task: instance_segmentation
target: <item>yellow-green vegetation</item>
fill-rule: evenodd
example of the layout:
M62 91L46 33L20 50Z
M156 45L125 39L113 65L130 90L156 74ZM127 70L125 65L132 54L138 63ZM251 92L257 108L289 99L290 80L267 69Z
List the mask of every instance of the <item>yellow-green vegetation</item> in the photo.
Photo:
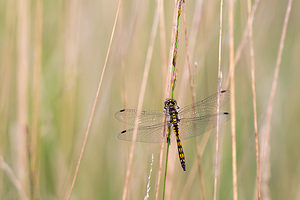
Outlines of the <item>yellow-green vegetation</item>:
M0 4L0 199L122 199L144 199L148 189L150 199L163 199L167 143L162 148L161 144L135 143L118 140L118 132L129 127L114 119L114 113L123 108L135 108L163 110L165 98L173 96L180 107L192 103L192 88L198 101L218 91L220 1L184 1L178 26L177 21L178 9L173 1L122 1L119 8L118 1L38 0L2 0ZM237 195L238 199L257 199L257 177L260 180L261 199L300 199L300 164L299 153L300 129L298 123L300 116L300 66L300 24L299 1L264 1L252 0L250 11L246 1L234 1L234 12L230 11L229 1L223 1L221 57L221 89L230 89L229 67L234 66L234 82L237 184L236 195L233 188L232 135L233 127L231 121L221 124L219 131L218 169L215 177L216 145L216 129L191 139L181 141L185 154L186 171L181 170L175 136L171 131L165 192L165 199L214 199L214 181L217 179L216 199L232 199ZM256 151L253 103L253 77L255 77L259 152ZM233 16L233 44L231 36L229 16ZM176 69L173 61L173 51L176 43ZM230 59L230 44L233 49L235 62ZM261 173L257 176L257 152L260 156L258 165ZM178 42L174 41L178 27ZM232 102L228 103L228 110L232 116L230 106ZM251 67L256 68L251 77ZM147 187L149 176L151 188ZM152 153L154 157L152 166Z

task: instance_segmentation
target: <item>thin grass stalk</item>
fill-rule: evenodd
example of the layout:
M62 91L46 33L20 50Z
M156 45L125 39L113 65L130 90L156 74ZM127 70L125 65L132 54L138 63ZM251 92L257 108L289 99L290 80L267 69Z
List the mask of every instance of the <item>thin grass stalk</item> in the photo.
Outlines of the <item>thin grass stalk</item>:
M178 7L177 5L178 1L176 0L175 1L174 10L173 14L173 18L172 22L173 26L171 27L174 27L172 33L170 46L169 51L168 73L168 75L165 83L165 87L164 96L165 98L169 97L170 93L171 84L172 76L172 64L173 54L173 50L175 46L175 38L177 13L178 13L176 8ZM164 149L165 147L163 143L161 146L160 157L160 159L159 174L162 168L162 161ZM164 192L165 188L166 181L166 177L165 175L164 181L163 198L165 198ZM157 188L156 195L156 200L158 199L159 191ZM160 177L158 177L157 182L161 181L160 180ZM166 136L164 132L163 131L163 136ZM166 170L166 167L165 168ZM166 175L166 172L165 173Z
M214 182L214 188L213 199L216 200L217 200L218 183L219 175L219 166L220 168L219 161L219 124L220 126L219 114L217 118L216 135L216 143L215 162ZM219 40L218 59L218 85L217 92L220 93L221 89L221 76L222 76L221 72L221 68L222 48L222 36L223 16L223 0L221 0L220 3L220 16L219 35ZM220 97L218 94L217 103L217 113L219 113L220 107Z
M9 118L9 114L10 100L9 102L11 91L11 87L12 63L13 47L14 43L15 31L15 13L16 15L15 6L15 1L7 1L6 8L5 20L3 40L3 45L1 58L0 79L1 80L0 85L0 119L1 117L0 124L0 155L5 155L5 151L7 142L7 138L6 137ZM0 172L0 196L2 196L3 188L3 182L2 169Z
M254 127L255 138L256 158L256 173L257 199L260 200L261 197L260 192L260 174L259 155L259 149L258 136L257 119L257 115L256 96L256 92L255 69L255 59L254 52L253 39L253 35L252 24L250 20L248 20L248 24L249 34L248 33L249 39L249 47L250 55L251 73L251 77L252 95L253 107ZM248 18L252 17L251 16L251 0L247 0L248 14Z
M232 140L232 163L233 193L233 199L236 200L238 199L237 180L237 175L236 146L236 123L235 114L236 116L235 109L235 75L234 70L235 66L234 55L234 0L230 0L229 3L229 12L228 16L229 30L229 41L230 71L230 83L231 97L230 101L231 113L232 118L231 119Z
M77 0L70 0L66 1L63 31L63 66L63 89L61 105L61 113L63 122L60 127L61 127L61 134L59 134L59 148L60 150L58 166L60 169L57 174L57 182L60 184L56 184L57 190L61 199L65 193L65 188L60 185L65 181L70 182L70 178L72 175L68 173L73 173L73 171L68 171L67 162L73 155L73 150L75 134L74 128L75 130L76 117L76 106L77 100L76 96L78 87L78 73L79 49L79 29L81 21L81 15L80 2ZM65 174L69 175L66 178Z
M63 89L61 105L61 114L63 122L60 127L59 142L58 148L61 153L58 154L58 158L57 167L60 169L57 174L56 172L57 180L56 188L59 198L63 198L66 194L66 190L65 183L70 183L74 171L68 171L69 165L68 160L72 158L71 164L76 163L76 158L73 149L77 149L76 147L74 148L74 143L79 144L79 142L76 143L73 138L75 138L76 108L77 99L76 97L78 86L78 75L79 47L79 29L81 21L80 19L81 13L80 4L78 0L70 0L66 1L66 5L64 11L65 12L64 17L63 24L64 22L63 31L63 70L62 68L63 76Z
M40 136L38 127L40 114L41 90L41 77L42 55L42 36L43 12L42 8L43 8L41 0L36 0L36 7L34 31L35 38L34 45L34 55L33 78L33 89L32 120L32 135L31 139L32 149L32 160L30 164L30 169L33 173L32 174L32 195L31 193L33 199L38 199L38 195L39 165L39 157L40 153L39 146L40 146L39 141Z
M159 159L159 165L157 178L156 187L155 200L158 200L159 194L160 181L161 177L162 168L163 158L163 154L165 146L165 142L162 142L161 145L161 147Z
M25 193L27 193L29 184L28 181L28 162L27 141L26 137L28 126L28 86L29 64L29 24L30 20L29 11L29 0L19 0L17 5L18 9L18 13L17 34L17 117L18 129L15 143L17 148L16 162L17 176Z
M191 187L192 187L197 171L197 169L199 169L197 161L195 161L192 165L191 169L190 167L189 175L185 183L181 192L181 195L179 199L182 200L188 199L188 195Z
M194 89L194 83L191 65L190 64L190 60L189 47L187 30L186 19L185 10L183 9L184 28L185 32L185 36L186 52L186 57L189 74L190 88L192 96L193 111L195 118L196 116L195 106L196 102L196 95ZM194 126L194 130L196 133L196 140L197 158L198 170L200 183L201 199L205 199L204 181L202 171L201 157L200 154L199 137L197 131L198 133L197 127L195 122L193 125Z
M7 175L12 182L13 184L16 188L19 194L20 198L20 199L25 200L29 199L26 194L23 188L21 183L18 179L9 165L4 161L2 156L0 156L0 167Z
M240 60L241 54L244 48L247 41L248 31L249 31L248 26L249 23L253 24L254 16L256 12L257 8L259 4L260 0L255 0L255 2L253 6L252 5L251 14L249 18L248 16L248 20L246 25L244 29L243 35L236 52L234 60L236 66L239 60ZM229 85L230 81L230 76L231 72L230 71L226 79L224 86L225 89L227 89Z
M189 60L193 60L195 47L197 43L197 36L199 32L201 29L200 24L202 17L203 0L198 0L196 3L193 15L193 18L190 32L189 37L190 53L189 54L191 59ZM182 79L181 83L179 87L179 91L181 91L180 95L184 96L184 92L188 86L189 80L189 72L188 70L184 70L183 72ZM188 69L187 62L185 62L185 64L184 69Z
M176 21L176 27L174 31L175 33L175 39L173 43L174 44L173 48L172 61L170 64L170 69L172 73L170 85L172 85L171 90L171 98L175 97L174 96L174 91L176 83L176 64L178 45L178 41L179 25L179 21L182 10L182 6L184 2L184 0L178 0L176 4L175 8L177 12ZM165 199L165 192L167 176L167 168L169 152L170 140L171 129L170 125L168 129L167 140L167 146L166 159L166 163L164 179L163 195L163 199Z
M159 19L159 5L157 2L157 7L154 16L154 18L151 32L149 44L147 52L144 70L143 77L140 90L138 104L137 112L137 116L135 120L134 130L133 133L132 140L129 157L127 167L125 180L122 197L123 200L127 199L128 189L130 180L132 164L133 162L133 156L135 148L136 140L137 136L138 122L143 104L144 97L148 78L150 68L150 64L152 59L153 51L154 44L156 35L157 35L157 31Z
M235 59L235 66L239 60L241 56L242 51L244 48L246 44L247 40L247 38L249 30L248 28L249 28L248 24L251 23L249 24L253 25L254 16L256 12L258 6L260 2L260 0L255 0L254 6L253 4L251 11L252 9L250 16L248 16L248 20L244 30L242 39L236 52Z
M194 10L192 23L188 41L189 47L188 49L189 53L188 53L190 58L189 60L192 60L193 58L195 46L197 44L196 40L198 32L199 32L200 28L199 29L201 18L202 20L202 12L203 2L204 1L200 0L196 2L196 4ZM187 84L190 83L189 74L190 76L188 65L188 61L185 64L183 72L182 79L181 83L179 87L179 91L181 91L179 98L179 100L181 96L182 98L184 94L184 91L186 91ZM202 153L204 149L203 142L204 141L208 142L207 141L208 138L206 133L202 138L200 145L200 148L197 147L197 158L196 156L197 161L195 161L193 167L192 166L192 171L198 169L199 173L202 171L198 161L202 157ZM182 193L182 195L181 199L182 199L188 195L186 195L190 189L190 187L188 183L184 188L185 192ZM200 174L199 174L200 182L200 191L202 186L204 186L204 179L203 181ZM191 177L192 172L189 175L189 179L193 181L195 177L196 176ZM198 142L196 138L196 143L200 143ZM205 194L203 193L201 192L201 194Z
M81 148L80 153L76 166L72 182L69 190L66 196L66 199L70 200L73 190L77 177L82 158L84 153L88 137L90 132L90 128L93 121L96 108L98 101L101 88L103 80L104 75L107 67L108 59L110 54L111 46L114 36L116 25L118 21L118 18L122 0L119 0L117 9L114 22L110 39L109 43L105 60L102 71L99 81L98 85L97 90L94 101L90 116L84 138Z
M164 5L164 0L157 0L159 4L160 12L159 17L160 15L160 21L159 25L160 31L159 30L160 36L160 41L161 55L160 53L162 60L161 64L162 68L162 73L164 80L166 76L167 65L167 61L166 48L167 50L166 43L166 37L165 22Z
M268 105L266 117L266 119L263 125L261 136L262 135L261 143L262 142L260 151L261 157L261 190L261 194L264 199L270 199L269 187L268 183L271 176L270 155L271 146L270 145L271 120L272 116L274 100L276 92L280 67L286 34L287 28L288 23L291 9L293 0L289 0L288 3L285 15L280 42L275 68L272 84Z
M160 44L162 59L162 65L161 63L162 68L163 82L166 82L167 78L163 78L168 76L166 76L167 64L166 45L166 39L165 24L164 19L165 21L164 10L164 1L162 0L158 0L160 15L159 13L160 19L160 24L159 22L160 28ZM163 155L164 150L165 146L165 142L162 142L161 144L159 160L159 164L157 178L156 185L155 200L158 200L159 194L160 183L162 171ZM162 137L163 136L166 134L162 133ZM168 94L163 95L166 97L167 95Z
M126 76L122 76L122 95L121 93L122 99L122 104L125 109L127 106L127 92L126 87L127 89L126 84ZM121 48L121 70L122 74L125 74L126 70L125 65L125 49L123 48ZM120 27L122 27L121 23L120 25ZM121 19L123 18L121 17L120 17ZM121 22L121 20L119 21Z
M187 180L182 192L180 199L183 200L187 198L189 192L190 192L192 184L195 178L196 178L195 174L198 167L198 165L197 161L194 161L191 168L190 173ZM200 156L201 158L208 142L209 137L210 139L211 133L213 131L209 130L211 131L207 131L202 138L200 145L199 152L200 150Z
M168 163L169 149L170 145L168 144L170 144L169 140L170 140L171 127L169 125L168 130L168 134L167 136L168 140L166 154L165 169L164 179L163 194L163 200L165 199L165 191L166 185L167 173Z
M151 187L150 185L151 181L150 183L151 179L151 176L153 168L154 157L152 152L152 161L151 161L149 173L147 185L146 196L145 194L144 200L148 200L149 198L149 194Z
M30 199L33 199L34 197L34 173L32 169L32 148L33 146L31 142L32 142L32 137L31 139L32 133L30 133L28 127L26 129L26 150L28 162L28 180L29 186L28 184L29 191L29 195Z

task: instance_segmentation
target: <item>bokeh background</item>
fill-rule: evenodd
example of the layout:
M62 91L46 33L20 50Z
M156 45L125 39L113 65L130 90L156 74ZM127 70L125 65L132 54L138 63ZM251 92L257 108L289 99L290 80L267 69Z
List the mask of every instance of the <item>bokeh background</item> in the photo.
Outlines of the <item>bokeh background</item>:
M43 0L0 0L0 156L1 160L0 181L0 199L21 199L26 197L36 199L63 199L68 193L96 93L98 83L103 67L116 12L118 1ZM114 118L114 113L122 107L136 108L141 85L150 36L157 6L156 1L144 0L123 1L95 114L86 147L72 195L72 199L121 199L131 142L118 141L117 134L125 127ZM287 29L272 116L270 138L270 168L264 173L271 173L268 183L269 193L264 192L263 199L300 199L300 165L299 152L300 130L299 126L300 112L300 69L299 65L300 39L300 1L294 0ZM197 101L217 91L218 43L219 25L219 1L186 1L185 8L190 58ZM253 31L256 77L259 135L265 119L287 4L287 0L266 0L259 3L254 16ZM247 39L236 66L236 118L238 189L239 199L254 199L256 195L256 169L249 48ZM163 24L158 26L143 108L159 110L163 108L165 86L168 66L174 6L174 1L164 1ZM169 174L166 190L168 199L198 199L202 197L198 172L195 162L197 153L195 139L182 141L187 163L187 171L183 172L179 163L175 141L171 143L171 154L169 162ZM160 144L137 143L135 151L129 190L128 199L143 199L146 194L146 187L153 153L154 160L151 178L150 199L154 199L159 162ZM220 142L220 173L218 199L232 199L232 168L230 123L224 123L222 127ZM183 16L180 20L176 89L174 93L179 105L183 106L192 102L186 60ZM202 165L205 199L213 199L214 160L215 156L215 130L206 139L208 144L203 146ZM247 22L247 1L235 1L234 33L235 51L240 45ZM225 0L223 18L222 65L222 85L224 89L229 67L228 2ZM162 180L159 197L162 198ZM202 133L200 141L205 141Z

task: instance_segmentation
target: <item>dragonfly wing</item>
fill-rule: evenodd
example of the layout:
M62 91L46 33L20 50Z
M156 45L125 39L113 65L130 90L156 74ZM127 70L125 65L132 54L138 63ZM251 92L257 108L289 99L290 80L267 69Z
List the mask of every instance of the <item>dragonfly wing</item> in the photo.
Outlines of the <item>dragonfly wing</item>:
M223 112L223 113L208 115L198 117L194 118L184 118L180 120L179 128L180 134L182 139L186 139L198 135L202 134L206 131L207 131L216 127L217 123L217 119L219 116L220 124L221 124L229 120L231 115L227 112Z
M140 117L138 121L139 125L144 126L151 126L155 124L159 124L163 122L165 116L165 112L163 111L158 111L152 110L150 111L141 111L141 113ZM138 111L134 109L123 109L115 113L115 118L122 122L124 122L131 125L134 125L137 114Z
M210 96L200 101L195 103L195 105L189 105L184 107L179 110L179 116L182 118L190 118L208 116L217 113L217 102L218 96L220 99L220 109L221 111L224 104L225 106L226 102L228 102L230 95L230 94L229 90L223 90Z
M164 136L166 131L165 131L167 126L163 123L160 124L151 126L139 126L137 132L137 137L136 141L138 142L155 143L165 142L166 141L166 137ZM134 130L133 128L131 129L123 130L118 136L119 139L121 140L132 141L132 139Z

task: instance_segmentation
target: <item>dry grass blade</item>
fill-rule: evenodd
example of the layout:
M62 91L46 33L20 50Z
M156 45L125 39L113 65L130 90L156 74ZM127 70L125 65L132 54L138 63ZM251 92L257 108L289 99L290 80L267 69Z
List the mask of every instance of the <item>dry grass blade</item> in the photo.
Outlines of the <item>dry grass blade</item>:
M237 175L236 146L236 121L235 116L236 118L235 107L235 75L234 71L235 66L234 53L234 0L230 0L229 5L229 11L228 17L229 17L228 21L229 25L229 47L230 61L229 59L230 65L230 87L231 93L230 100L231 120L232 141L232 163L233 193L233 199L236 200L238 199L237 182Z
M200 0L198 1L197 1L194 9L193 18L191 28L189 36L187 41L187 34L185 34L186 37L185 42L188 46L186 48L187 53L185 65L183 69L182 81L179 87L179 91L181 91L179 98L179 99L183 99L182 98L185 93L182 91L185 91L188 86L187 85L189 82L192 95L192 100L195 99L195 92L193 91L194 85L192 78L192 71L190 63L190 60L193 60L196 42L198 33L200 29L200 22L202 18L202 12L203 2L204 1ZM198 146L199 142L198 138L196 138L197 158L196 156L197 162L195 162L195 166L198 168L200 184L201 195L203 200L205 198L204 185L204 180L202 175L201 160L202 155L201 154L201 144L200 147ZM190 189L190 185L188 183L185 187L185 191L188 191ZM188 180L192 180L196 177L192 177ZM186 192L182 194L187 194L187 192ZM191 176L190 174L189 177Z
M247 40L248 32L248 25L250 22L252 26L253 22L254 16L255 15L258 5L260 1L261 0L256 0L251 10L252 10L250 17L248 17L248 22L244 29L243 36L241 42L240 42L236 52L234 60L235 64L236 65L239 60L241 56L241 54L245 46ZM224 88L227 89L230 82L230 74L231 74L230 72L226 79Z
M15 34L15 3L14 1L8 1L6 6L5 21L3 37L3 41L1 49L2 50L0 72L0 118L1 116L0 125L0 154L5 155L7 147L7 134L8 127L7 125L9 121L9 108L11 100L9 97L11 96L11 90L12 68L11 66L13 62L13 53ZM0 196L3 196L3 188L4 184L2 180L3 180L3 174L0 170Z
M255 59L254 55L253 38L253 33L251 20L248 20L248 24L249 34L248 33L249 39L249 43L251 70L251 80L252 90L252 94L253 100L252 98L253 106L254 128L255 138L256 158L256 173L257 195L257 199L260 200L261 197L260 192L260 175L259 156L259 151L258 136L257 119L257 115L256 96L256 92L255 69ZM248 10L248 19L251 18L251 0L247 0Z
M217 119L216 134L216 143L215 162L214 183L214 200L218 199L217 198L218 181L219 175L219 159L218 161L219 153L219 124L220 120L218 115ZM218 87L217 92L220 92L221 90L221 79L222 73L221 75L221 70L222 46L222 35L223 17L223 0L221 0L220 5L220 16L219 35L219 48L218 55L219 53L218 60ZM218 95L217 106L217 113L219 113L220 107L220 98Z
M150 166L150 168L148 178L147 187L146 194L144 198L144 200L148 200L149 198L149 194L151 187L150 185L151 181L151 176L153 168L154 157L152 152L152 160Z
M165 80L165 85L164 96L165 98L169 97L171 85L172 69L173 50L175 45L175 38L177 13L177 5L178 1L175 1L175 8L173 11L173 18L172 22L173 26L171 27L174 27L172 31L171 43L169 50L169 56L168 69L169 69L167 77ZM160 180L162 171L162 167L163 161L162 163L164 148L165 148L165 144L162 143L161 146L160 154L160 158L158 174L157 182L156 193L155 199L157 200L159 196L159 190ZM161 5L161 8L159 9L163 10L163 6ZM163 1L161 0L161 4L164 4L163 3ZM160 12L163 13L163 11Z
M75 171L71 185L71 186L66 197L66 199L70 199L75 183L78 173L78 172L85 149L86 144L89 134L91 125L93 121L96 107L99 98L100 90L101 88L104 75L107 66L108 58L110 54L111 45L113 40L116 26L118 19L120 9L121 5L121 0L119 0L115 18L110 39L106 56L102 72L100 78L96 94L93 105L91 113L87 127L82 145L77 163L75 170Z
M181 200L186 199L187 196L190 191L192 184L195 178L196 168L198 168L197 160L196 162L195 160L193 165L192 165L190 173L185 185L182 191L182 194L180 198ZM199 152L200 152L200 156L201 158L205 149L209 139L211 135L211 130L209 131L207 131L202 138L200 145Z
M196 95L194 89L194 84L192 70L190 63L189 45L188 40L187 27L186 23L186 19L185 10L183 9L184 28L185 32L185 37L186 53L186 57L188 69L189 73L190 87L192 98L192 103L195 107L196 99ZM200 183L201 199L205 199L204 181L202 171L200 151L199 141L199 137L198 134L197 134L195 142L196 140L197 155L197 159L199 175ZM195 122L194 125L194 131L196 132L198 131ZM196 112L194 106L193 108L193 112L195 117L196 117Z
M30 20L29 11L29 2L25 0L23 1L19 1L17 7L18 7L17 42L17 116L18 130L15 143L17 150L16 160L17 174L18 180L19 180L24 191L28 191L28 158L26 132L28 124L28 85L29 63L29 24Z
M279 72L282 56L287 27L293 0L289 0L288 3L284 20L281 37L278 52L275 69L270 96L269 98L267 111L265 123L263 125L262 131L261 136L262 134L261 145L261 178L262 180L261 185L261 189L262 197L270 200L270 196L268 183L271 176L270 173L271 173L270 164L270 140L271 122L273 107L274 99L276 91L278 80Z
M13 171L9 166L3 159L1 155L0 157L0 166L4 172L5 172L12 182L18 191L21 199L23 200L27 200L29 198L26 195L25 191L23 190L21 182L19 181L13 172Z
M154 43L157 32L157 30L159 19L159 5L157 2L157 6L155 14L151 33L150 40L148 48L147 53L144 70L142 82L140 90L139 97L137 112L137 116L135 120L134 130L133 135L130 151L127 168L126 173L125 181L123 190L122 199L125 200L127 197L130 178L131 174L131 170L133 161L133 156L135 148L137 133L139 116L140 116L144 98L150 68L150 64L152 59Z
M164 10L164 1L162 0L158 0L159 8L160 12L159 17L160 15L160 37L162 60L162 71L163 77L167 77L166 74L167 65L166 46L166 39L165 24L164 19L165 21ZM163 157L163 153L165 148L165 144L163 141L161 144L159 160L159 164L157 177L156 186L155 199L158 200L159 194L160 183L162 171ZM166 80L165 78L164 83Z
M200 25L200 24L202 17L203 0L200 0L196 2L196 5L194 10L192 23L190 32L189 36L189 40L188 42L190 46L189 47L189 54L190 60L193 60L194 58L195 51L195 47L197 43L197 35L199 34L199 30L201 30ZM190 82L188 80L189 76L189 70L185 70L188 69L187 62L185 64L181 83L179 87L179 91L185 91L188 86L186 85ZM184 94L183 92L180 94Z
M36 2L36 13L34 29L35 33L34 52L33 87L33 98L32 114L33 112L32 119L32 135L31 139L32 149L32 160L30 165L31 167L30 171L34 172L32 175L32 192L33 192L32 196L34 199L38 199L38 195L39 165L39 140L40 136L38 127L40 114L41 90L41 78L42 56L42 26L43 22L42 1L38 0Z

